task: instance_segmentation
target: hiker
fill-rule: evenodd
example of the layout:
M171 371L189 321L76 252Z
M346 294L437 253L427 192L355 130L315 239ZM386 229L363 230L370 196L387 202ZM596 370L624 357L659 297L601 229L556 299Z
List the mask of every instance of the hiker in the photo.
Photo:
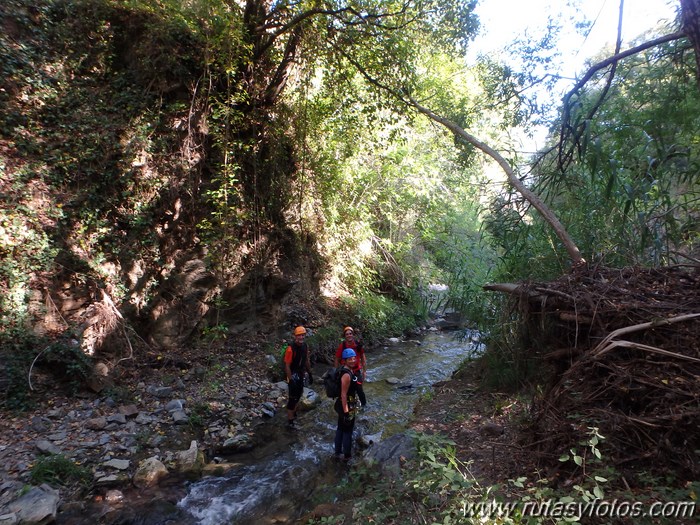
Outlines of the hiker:
M350 461L351 457L352 441L352 435L354 428L357 403L357 377L352 371L357 360L356 352L350 348L345 348L341 354L340 383L340 394L335 403L334 408L338 416L338 422L334 441L335 457L346 462Z
M299 402L303 393L305 371L308 372L309 384L313 384L313 376L311 370L308 348L305 342L306 329L302 326L298 326L293 330L294 340L287 348L285 352L284 359L286 378L288 385L287 420L287 426L293 429L295 425L296 413Z
M367 403L365 394L362 385L366 378L367 365L365 352L361 341L357 340L354 335L354 329L347 325L343 330L344 339L337 348L334 363L334 367L338 368L343 350L347 348L353 349L356 353L356 361L352 370L357 379L357 393L361 406L364 407Z

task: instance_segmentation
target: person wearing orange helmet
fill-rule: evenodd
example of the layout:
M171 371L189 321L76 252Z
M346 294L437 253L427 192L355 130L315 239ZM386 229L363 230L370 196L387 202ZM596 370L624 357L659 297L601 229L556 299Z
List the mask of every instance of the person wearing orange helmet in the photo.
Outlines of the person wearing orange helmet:
M287 427L294 428L295 424L296 414L303 391L305 371L308 372L309 384L313 383L308 347L305 342L306 330L303 326L298 326L293 330L294 340L287 348L285 352L284 359L286 378L288 385L287 420Z
M357 397L362 407L366 405L366 396L363 389L362 384L366 379L367 362L365 352L362 343L355 338L354 329L347 325L343 330L344 339L339 345L336 351L334 363L334 367L337 368L341 362L343 350L349 348L354 350L356 354L356 358L352 370L353 374L357 377L356 388Z

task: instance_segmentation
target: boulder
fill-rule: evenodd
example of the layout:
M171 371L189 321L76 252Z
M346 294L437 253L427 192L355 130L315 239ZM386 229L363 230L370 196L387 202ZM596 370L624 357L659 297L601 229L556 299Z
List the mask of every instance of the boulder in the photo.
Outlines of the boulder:
M320 404L322 400L320 396L313 390L305 387L301 398L299 404L299 409L303 411L304 410L309 410L314 408Z
M141 461L133 478L133 483L136 487L141 488L151 487L156 485L169 473L166 467L158 458L154 456Z
M401 462L415 456L416 450L414 442L412 437L404 433L394 435L385 440L375 444L366 451L364 457L367 462L379 464L382 471L389 476L396 477L400 476Z
M199 448L196 440L193 440L188 450L176 452L175 458L178 471L188 477L199 477L201 474L205 463L204 454Z
M17 517L17 523L44 525L55 521L59 502L60 501L59 492L45 484L40 487L33 487L25 494L8 505L9 511Z

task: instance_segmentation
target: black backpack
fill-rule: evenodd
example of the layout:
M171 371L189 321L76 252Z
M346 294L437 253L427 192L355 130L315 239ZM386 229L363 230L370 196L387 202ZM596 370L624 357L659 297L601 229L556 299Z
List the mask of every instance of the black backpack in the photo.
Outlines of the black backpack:
M335 399L340 396L341 388L341 377L343 369L348 370L347 367L341 366L334 368L329 368L323 377L325 393L327 397Z

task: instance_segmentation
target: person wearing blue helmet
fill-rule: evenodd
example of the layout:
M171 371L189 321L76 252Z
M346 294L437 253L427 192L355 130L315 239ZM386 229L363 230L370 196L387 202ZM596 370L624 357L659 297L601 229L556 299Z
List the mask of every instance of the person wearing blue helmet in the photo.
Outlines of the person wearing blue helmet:
M362 385L367 379L366 375L367 367L366 357L362 342L356 336L353 328L347 325L343 330L343 339L337 348L335 356L334 367L338 368L341 358L342 352L347 348L353 349L356 353L356 360L352 370L357 379L357 396L362 407L366 406L367 400Z
M335 450L335 457L346 462L350 461L351 457L352 443L352 436L354 428L357 405L357 383L358 379L353 370L354 370L357 358L356 352L352 348L347 348L342 351L341 358L340 381L340 395L336 400L334 407L338 417L338 422L336 431L334 444Z

